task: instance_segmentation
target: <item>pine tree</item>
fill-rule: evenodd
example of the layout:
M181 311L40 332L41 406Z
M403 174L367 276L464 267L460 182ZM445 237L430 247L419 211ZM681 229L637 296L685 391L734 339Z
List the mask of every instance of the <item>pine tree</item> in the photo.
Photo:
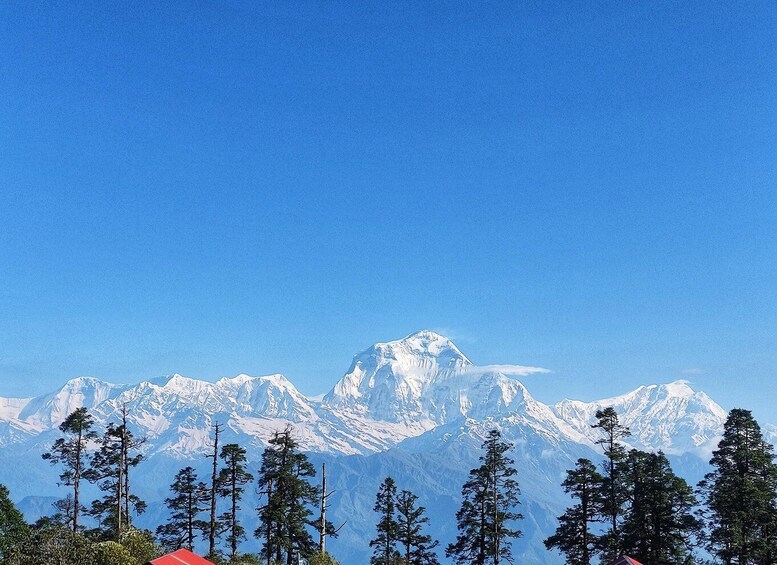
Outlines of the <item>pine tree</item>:
M626 478L629 490L630 505L622 526L623 551L643 562L658 565L680 565L693 562L691 550L693 536L698 532L699 524L692 512L697 502L690 485L674 474L668 461L663 453L647 453L633 449L628 456L625 467Z
M567 471L567 477L562 484L565 492L578 502L566 510L559 520L559 525L554 534L543 542L547 549L557 549L564 554L568 565L589 565L591 561L599 552L600 539L591 529L591 525L600 520L602 509L602 488L603 478L590 460L580 458L577 462L575 469Z
M174 496L167 498L165 502L171 512L169 521L157 528L157 534L164 545L169 548L176 549L184 547L193 552L194 543L198 532L207 532L208 522L199 518L200 514L206 510L210 497L209 491L204 483L198 480L195 470L191 467L187 467L178 472L170 488Z
M369 544L373 549L373 555L370 560L370 565L393 565L400 562L400 556L396 547L399 534L399 526L395 518L397 490L394 480L388 476L381 484L377 493L373 510L380 516L376 527L377 535Z
M777 467L774 462L773 447L763 440L759 425L748 410L732 409L725 423L723 436L710 462L713 469L699 485L700 494L706 505L707 550L724 563L740 565L763 565L777 563Z
M79 515L87 509L80 502L80 485L83 474L86 469L88 443L97 437L95 432L91 429L94 424L92 416L88 413L86 408L80 407L70 414L58 428L66 437L55 440L50 452L42 454L43 460L48 460L53 464L62 464L64 469L59 478L65 485L73 488L72 520L71 524L74 534L79 528Z
M126 427L126 416L123 416L124 423L118 426L111 422L99 442L99 449L92 455L90 468L82 476L90 482L95 483L104 494L102 498L92 502L89 514L99 520L100 525L97 532L97 537L104 540L111 539L118 540L122 532L130 526L132 512L143 514L147 504L137 496L129 492L129 479L130 469L136 467L143 459L142 454L132 453L145 441L136 439Z
M481 465L469 472L469 479L462 487L463 503L456 516L459 532L456 541L446 548L446 556L453 557L456 564L481 565L491 564L498 565L502 559L511 562L510 539L521 536L520 530L510 528L506 523L523 518L514 509L519 503L518 498L520 491L517 481L513 478L516 473L513 460L504 455L512 446L501 440L501 433L497 430L491 430L483 444L484 454L480 457Z
M221 517L221 521L226 524L229 532L226 539L230 547L230 559L234 560L237 555L238 544L245 538L245 530L240 523L238 515L240 504L244 490L244 486L253 480L253 476L245 469L246 457L246 450L236 444L227 444L222 447L220 457L224 462L225 466L219 472L218 480L219 496L227 498L230 504L229 509Z
M602 445L606 459L604 467L604 479L602 483L603 495L603 514L607 517L609 524L609 532L601 538L602 549L605 559L609 560L619 556L622 552L621 525L623 518L623 509L628 497L624 474L624 467L626 456L626 449L621 443L622 439L631 435L629 428L621 425L617 413L611 406L602 410L598 410L595 415L597 422L592 428L601 429L605 435L595 443Z
M2 561L10 555L14 547L24 542L30 534L30 530L21 513L15 506L11 500L8 489L5 485L0 484L0 561Z
M284 431L275 433L263 453L258 483L264 502L259 508L260 527L255 532L256 536L264 539L263 552L269 564L274 559L280 563L285 561L287 565L293 565L295 558L306 558L316 552L317 547L308 528L313 526L310 517L313 513L310 507L315 506L321 490L308 481L315 476L315 469L306 456L298 450L296 441L293 439L291 427L287 427Z
M405 565L440 565L433 549L439 545L439 541L433 540L431 536L422 532L430 520L425 514L425 507L415 505L418 497L410 491L402 490L396 498L397 528L397 543L404 548L403 557Z

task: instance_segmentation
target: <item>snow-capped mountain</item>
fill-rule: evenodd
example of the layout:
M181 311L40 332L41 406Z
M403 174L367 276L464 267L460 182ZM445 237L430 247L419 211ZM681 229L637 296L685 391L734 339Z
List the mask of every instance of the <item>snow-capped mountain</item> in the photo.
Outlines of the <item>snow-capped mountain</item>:
M629 427L632 434L626 441L635 448L646 450L662 450L668 454L676 455L692 453L708 459L720 438L727 413L705 393L694 391L686 381L677 381L669 384L643 386L624 395L588 403L571 400L562 401L552 408L558 416L580 432L590 434L590 426L595 420L595 412L606 407L612 407L618 412L621 423Z
M523 403L528 392L512 375L537 373L541 368L506 366L496 368L492 366L480 367L475 365L447 338L431 331L424 330L397 341L376 344L355 357L348 371L323 399L322 408L348 418L365 417L372 421L403 424L409 427L406 437L411 437L440 425L466 417L483 418L516 409Z
M84 407L91 410L107 400L119 394L126 386L107 383L92 377L79 377L69 381L59 390L50 394L30 399L19 412L17 419L30 424L42 430L58 426L65 418L77 408Z
M53 471L39 457L58 436L57 426L77 407L86 406L101 428L118 419L125 405L134 434L145 437L146 460L137 470L141 492L150 502L163 500L167 486L184 460L198 466L205 465L212 423L224 424L224 441L244 444L254 465L271 434L291 424L300 445L316 461L328 461L331 482L339 492L333 497L331 514L352 517L332 546L345 565L363 564L374 524L371 510L377 485L389 473L403 488L413 488L429 508L437 537L449 541L455 533L454 516L461 482L477 460L481 443L488 430L497 426L514 446L513 453L523 490L525 520L520 524L525 533L518 548L523 563L551 563L540 542L550 533L566 501L559 485L578 457L599 458L598 431L591 428L597 410L612 405L633 434L629 440L633 446L691 458L702 466L722 430L726 412L704 393L695 391L685 382L645 386L621 396L588 403L568 399L551 407L533 398L519 377L544 371L540 368L474 364L447 338L431 331L421 331L397 341L376 344L356 355L346 373L320 401L305 397L284 375L251 376L243 374L211 383L178 375L127 385L114 385L89 377L74 378L58 391L32 399L0 399L0 482L8 484L14 497L33 496L28 502L31 513L40 507L39 496L60 496ZM145 518L150 524L162 517L159 507ZM249 526L255 504L245 504ZM21 466L32 470L23 477L14 471Z
M430 331L421 331L402 340L386 343L378 343L356 356L346 374L323 399L324 404L334 409L344 409L368 415L377 420L413 422L420 420L436 420L441 416L429 393L436 386L474 366L471 362L449 339Z

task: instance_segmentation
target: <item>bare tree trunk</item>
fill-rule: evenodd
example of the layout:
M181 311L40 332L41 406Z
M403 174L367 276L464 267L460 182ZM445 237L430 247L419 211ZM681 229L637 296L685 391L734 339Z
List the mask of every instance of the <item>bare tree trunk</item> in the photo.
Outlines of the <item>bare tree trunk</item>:
M327 505L326 501L327 497L326 468L326 464L322 463L322 480L321 503L320 539L319 548L322 555L326 553L326 513Z
M216 504L217 494L218 468L218 452L219 436L221 429L220 423L214 424L214 448L212 456L213 460L212 471L210 510L209 539L209 558L212 562L215 558L216 526Z

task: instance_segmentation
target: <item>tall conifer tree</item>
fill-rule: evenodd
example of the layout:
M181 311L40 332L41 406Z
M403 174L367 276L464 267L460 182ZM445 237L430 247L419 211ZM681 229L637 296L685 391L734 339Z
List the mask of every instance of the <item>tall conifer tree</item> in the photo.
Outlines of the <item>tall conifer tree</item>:
M396 498L396 510L397 540L402 549L402 556L404 565L440 565L434 550L440 543L423 531L429 520L425 513L425 507L415 505L418 497L410 491L402 490Z
M226 540L230 547L230 559L234 560L238 554L237 549L241 540L245 538L245 530L240 523L238 513L240 509L240 502L245 489L245 485L252 481L253 477L246 469L246 450L237 444L226 444L221 448L220 457L224 462L224 466L219 473L218 480L219 496L227 498L229 503L229 508L221 517L221 522L227 525L228 531Z
M764 565L777 563L777 467L774 462L773 447L764 441L759 425L748 410L732 409L725 423L723 436L710 462L713 469L699 485L701 497L706 506L707 549L723 563L741 565Z
M578 459L575 469L567 471L567 477L562 484L564 491L578 502L567 509L559 519L559 525L554 534L543 542L548 549L557 549L564 554L568 565L590 565L592 559L599 553L600 543L599 537L592 528L592 524L601 520L602 506L602 487L603 477L599 474L594 464L589 459Z
M697 504L693 491L686 481L674 474L664 453L648 453L632 449L626 459L625 471L629 492L630 503L622 528L622 537L624 552L644 563L655 565L680 565L693 562L692 549L693 538L698 531L699 524L692 511Z
M42 455L43 459L49 461L53 464L63 464L63 470L59 477L65 485L72 487L73 491L72 517L71 524L73 533L79 530L79 519L81 512L86 510L81 501L81 481L84 472L87 468L87 451L89 442L94 440L98 437L92 429L94 422L92 417L85 407L80 407L70 414L58 428L66 436L56 440L49 452Z
M130 470L139 464L143 458L142 454L134 452L144 440L137 440L124 424L118 426L111 422L99 442L99 448L92 455L90 468L83 475L85 479L96 484L103 493L103 497L92 502L89 514L99 519L100 525L98 529L100 538L118 540L122 532L129 527L132 513L143 514L147 504L136 495L128 492Z
M609 560L619 556L622 551L621 526L623 519L624 508L628 498L628 491L624 474L624 467L627 454L625 448L621 443L623 439L631 435L630 430L619 422L618 414L611 406L596 412L597 423L592 425L592 428L600 429L603 433L603 437L596 442L603 447L606 460L604 466L604 479L602 483L603 495L603 512L609 522L609 531L601 538L602 548L605 559Z
M376 495L376 499L373 511L380 515L376 527L377 535L369 544L373 549L373 554L370 560L370 565L394 565L400 562L400 555L396 547L399 534L399 525L395 517L397 498L397 490L394 480L388 476L381 484Z
M171 512L169 521L157 528L157 534L164 545L168 548L172 549L185 548L193 552L195 540L199 533L207 531L208 522L199 517L206 509L211 496L204 482L199 481L195 470L191 467L186 467L178 472L170 488L173 495L164 501Z
M260 527L255 532L256 536L264 539L263 553L268 563L275 561L292 565L299 558L306 558L316 552L317 547L307 527L314 527L310 517L313 513L310 507L315 507L319 499L320 489L309 482L315 475L315 469L304 454L299 451L290 426L281 432L276 432L263 453L258 483L264 502L259 508Z
M521 536L521 531L510 527L508 523L523 517L514 509L519 503L520 488L514 477L516 473L513 460L505 454L512 446L502 440L500 430L491 430L483 444L484 453L480 458L481 465L469 472L469 479L462 487L463 503L456 516L459 532L455 542L446 547L446 555L454 558L455 563L473 565L499 564L501 560L510 562L512 558L510 540Z

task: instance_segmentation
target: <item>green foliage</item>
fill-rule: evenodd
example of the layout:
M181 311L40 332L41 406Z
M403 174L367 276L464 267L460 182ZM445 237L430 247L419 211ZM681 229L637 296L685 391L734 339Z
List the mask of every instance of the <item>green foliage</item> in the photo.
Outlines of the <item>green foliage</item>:
M699 523L692 512L697 503L691 487L682 479L675 475L663 453L647 453L633 449L629 454L626 463L626 471L630 500L630 505L623 524L622 537L624 551L644 563L659 565L684 564L692 561L691 546L693 537L699 529Z
M239 523L238 513L240 509L240 502L245 489L245 485L253 480L253 476L245 468L246 456L246 450L236 444L227 444L222 447L220 457L224 462L224 467L220 470L218 478L218 494L228 499L229 508L221 517L221 522L228 527L226 540L230 547L230 557L233 561L237 556L238 543L245 538L245 528Z
M49 461L53 464L60 464L64 467L60 477L62 484L73 487L72 504L67 505L71 511L69 515L65 514L74 532L79 530L79 517L86 509L82 504L80 498L80 485L83 474L86 470L86 458L88 443L96 439L98 435L91 429L94 424L92 416L87 412L86 408L80 407L70 414L58 428L66 436L56 440L49 452L42 455L43 459Z
M145 530L141 530L131 527L121 533L119 542L129 553L135 560L138 565L142 565L159 556L165 553L157 543L152 532Z
M138 565L138 562L123 545L114 541L105 541L94 544L93 549L93 561L90 562L94 565Z
M41 520L23 542L11 548L3 561L4 565L82 565L86 563L93 563L95 559L93 544L82 535L74 532L67 526L53 523L47 520Z
M158 557L162 552L155 542L151 532L131 529L122 534L120 543L113 540L95 543L79 533L73 533L68 526L56 523L47 518L43 518L34 526L28 529L25 537L9 548L2 561L3 565L135 565L143 565L151 559Z
M373 555L370 560L370 565L389 565L397 561L399 557L399 553L396 547L399 531L399 525L395 518L397 489L394 481L391 477L387 477L380 486L376 496L376 500L373 510L380 516L376 527L377 531L376 537L368 544L374 548Z
M453 558L455 563L462 565L476 565L497 564L502 560L512 562L510 539L520 537L522 531L510 528L507 523L523 518L514 508L519 504L520 489L514 477L516 473L513 460L505 455L512 446L508 443L502 441L500 431L495 429L490 431L483 445L484 454L479 458L481 465L470 471L468 481L462 486L462 506L456 515L459 532L455 542L446 547L446 555Z
M83 473L83 477L90 482L95 483L104 494L102 498L92 502L89 514L98 519L100 526L93 534L100 540L115 539L119 537L119 529L130 525L131 511L140 514L146 509L146 503L137 496L128 492L130 469L138 465L143 459L142 454L131 454L143 441L134 438L132 433L123 425L117 426L111 422L99 442L99 449L92 455L90 468Z
M760 565L774 562L777 551L777 467L774 462L773 447L763 440L761 429L749 410L732 409L725 424L723 436L710 462L713 469L699 485L699 491L707 507L705 514L707 534L707 550L724 563L750 564Z
M592 558L597 555L600 542L599 537L591 529L592 524L597 521L602 513L603 503L602 489L603 477L598 473L595 465L589 459L578 459L575 469L567 471L567 477L562 484L564 489L577 503L567 509L559 519L559 524L554 534L543 542L547 549L557 549L564 554L568 565L589 565Z
M399 545L404 548L403 554L404 562L408 565L440 565L433 549L439 545L438 541L432 539L430 535L423 533L423 528L428 524L429 519L425 514L425 507L415 505L418 497L410 491L402 490L396 499L397 525L397 538Z
M312 554L307 560L307 565L340 565L340 563L328 553L319 553L321 552Z
M609 408L596 412L597 422L593 427L603 430L604 436L597 442L603 446L606 459L604 476L597 473L593 464L585 459L578 460L576 468L568 472L563 487L578 503L567 509L560 519L555 534L544 541L547 549L556 548L564 554L569 565L587 565L599 554L603 554L605 561L623 553L631 555L643 562L655 565L682 564L692 562L691 543L700 525L692 513L696 500L691 489L684 480L675 475L663 453L654 454L633 450L627 454L620 441L631 434L627 428L621 425L614 409ZM608 530L602 536L594 535L592 527L593 522L607 522Z
M298 450L296 441L292 438L292 427L287 427L284 431L275 433L262 455L262 461L258 483L264 502L259 508L260 525L254 534L263 539L263 554L268 561L272 559L281 562L292 563L298 553L303 559L313 555L318 549L307 527L312 524L310 517L313 513L310 507L317 504L320 493L319 487L310 484L309 480L315 476L315 469L306 456Z
M631 435L630 431L627 427L620 424L618 414L611 406L602 410L598 410L595 415L598 422L590 427L602 430L604 436L595 443L602 446L606 458L602 485L603 503L603 514L607 517L609 524L609 532L600 538L604 560L608 561L622 554L621 526L623 519L623 509L628 500L628 488L625 481L624 467L627 454L625 448L621 443L622 439Z
M10 554L14 546L24 542L30 534L30 530L23 517L23 516L10 499L9 492L6 486L0 484L0 560Z
M156 532L164 546L169 549L178 549L184 547L192 551L198 533L206 531L208 523L198 517L207 507L210 497L206 484L198 480L195 470L187 466L176 474L175 479L170 488L173 495L165 500L171 514L168 522L158 527Z

